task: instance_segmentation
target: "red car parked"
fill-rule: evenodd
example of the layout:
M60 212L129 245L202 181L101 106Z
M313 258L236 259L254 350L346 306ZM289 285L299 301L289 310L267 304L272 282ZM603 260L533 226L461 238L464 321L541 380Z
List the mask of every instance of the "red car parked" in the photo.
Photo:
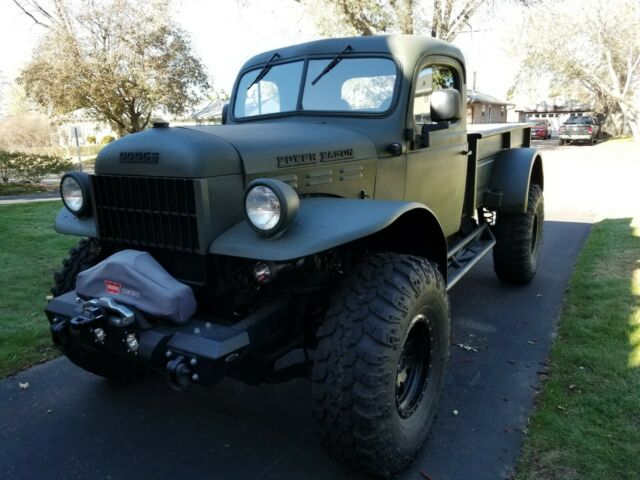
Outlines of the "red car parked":
M538 120L534 125L531 130L531 137L539 139L551 139L551 128L550 123L546 120Z

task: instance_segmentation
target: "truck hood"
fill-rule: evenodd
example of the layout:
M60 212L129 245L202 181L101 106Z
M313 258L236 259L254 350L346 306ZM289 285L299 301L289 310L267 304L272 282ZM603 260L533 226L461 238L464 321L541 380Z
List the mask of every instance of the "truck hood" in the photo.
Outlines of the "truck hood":
M375 157L376 151L373 143L368 137L348 129L317 123L278 122L274 123L263 123L165 128L154 128L124 137L104 148L98 156L95 169L97 174L158 176L188 178L200 178L244 173L250 175L308 165L350 160L361 160Z

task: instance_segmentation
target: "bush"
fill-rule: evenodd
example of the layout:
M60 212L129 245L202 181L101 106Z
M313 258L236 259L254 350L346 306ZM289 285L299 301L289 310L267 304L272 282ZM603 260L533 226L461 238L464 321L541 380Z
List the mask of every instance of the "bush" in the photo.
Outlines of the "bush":
M101 144L107 144L112 142L116 139L114 137L110 135L107 135L103 137L101 141Z
M0 196L7 196L24 195L35 194L43 192L48 191L47 187L43 185L38 185L27 183L12 183L0 183Z
M49 174L55 174L64 172L70 170L73 166L71 161L56 156L16 153L14 153L13 168L16 176L26 179L34 183L40 183L44 177Z
M6 151L0 150L0 176L3 183L8 183L10 178L15 175L15 168L16 154Z
M88 136L87 135L86 142L89 144L96 144L96 137L92 135Z

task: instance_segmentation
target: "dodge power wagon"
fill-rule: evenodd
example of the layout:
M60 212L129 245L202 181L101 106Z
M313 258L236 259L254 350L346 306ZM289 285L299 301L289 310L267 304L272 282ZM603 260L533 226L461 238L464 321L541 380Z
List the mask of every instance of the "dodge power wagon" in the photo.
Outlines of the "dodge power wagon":
M45 308L54 342L72 362L92 373L117 380L133 380L152 370L162 372L173 386L212 385L227 375L251 384L308 377L323 445L338 459L379 476L392 477L409 464L423 446L434 417L451 344L448 292L483 256L492 251L494 269L500 281L526 285L536 272L543 234L543 167L540 155L530 147L530 124L466 126L466 71L462 52L448 43L420 36L377 36L323 40L262 53L249 60L239 72L222 125L170 127L164 122L111 143L99 153L93 175L70 171L60 181L64 206L54 221L57 232L83 237L55 276L54 297Z

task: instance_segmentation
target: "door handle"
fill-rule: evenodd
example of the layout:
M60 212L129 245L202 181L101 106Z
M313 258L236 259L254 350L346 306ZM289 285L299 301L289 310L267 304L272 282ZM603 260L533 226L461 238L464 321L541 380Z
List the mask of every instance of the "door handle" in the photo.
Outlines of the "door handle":
M459 153L462 155L468 155L472 152L468 150L464 150Z

